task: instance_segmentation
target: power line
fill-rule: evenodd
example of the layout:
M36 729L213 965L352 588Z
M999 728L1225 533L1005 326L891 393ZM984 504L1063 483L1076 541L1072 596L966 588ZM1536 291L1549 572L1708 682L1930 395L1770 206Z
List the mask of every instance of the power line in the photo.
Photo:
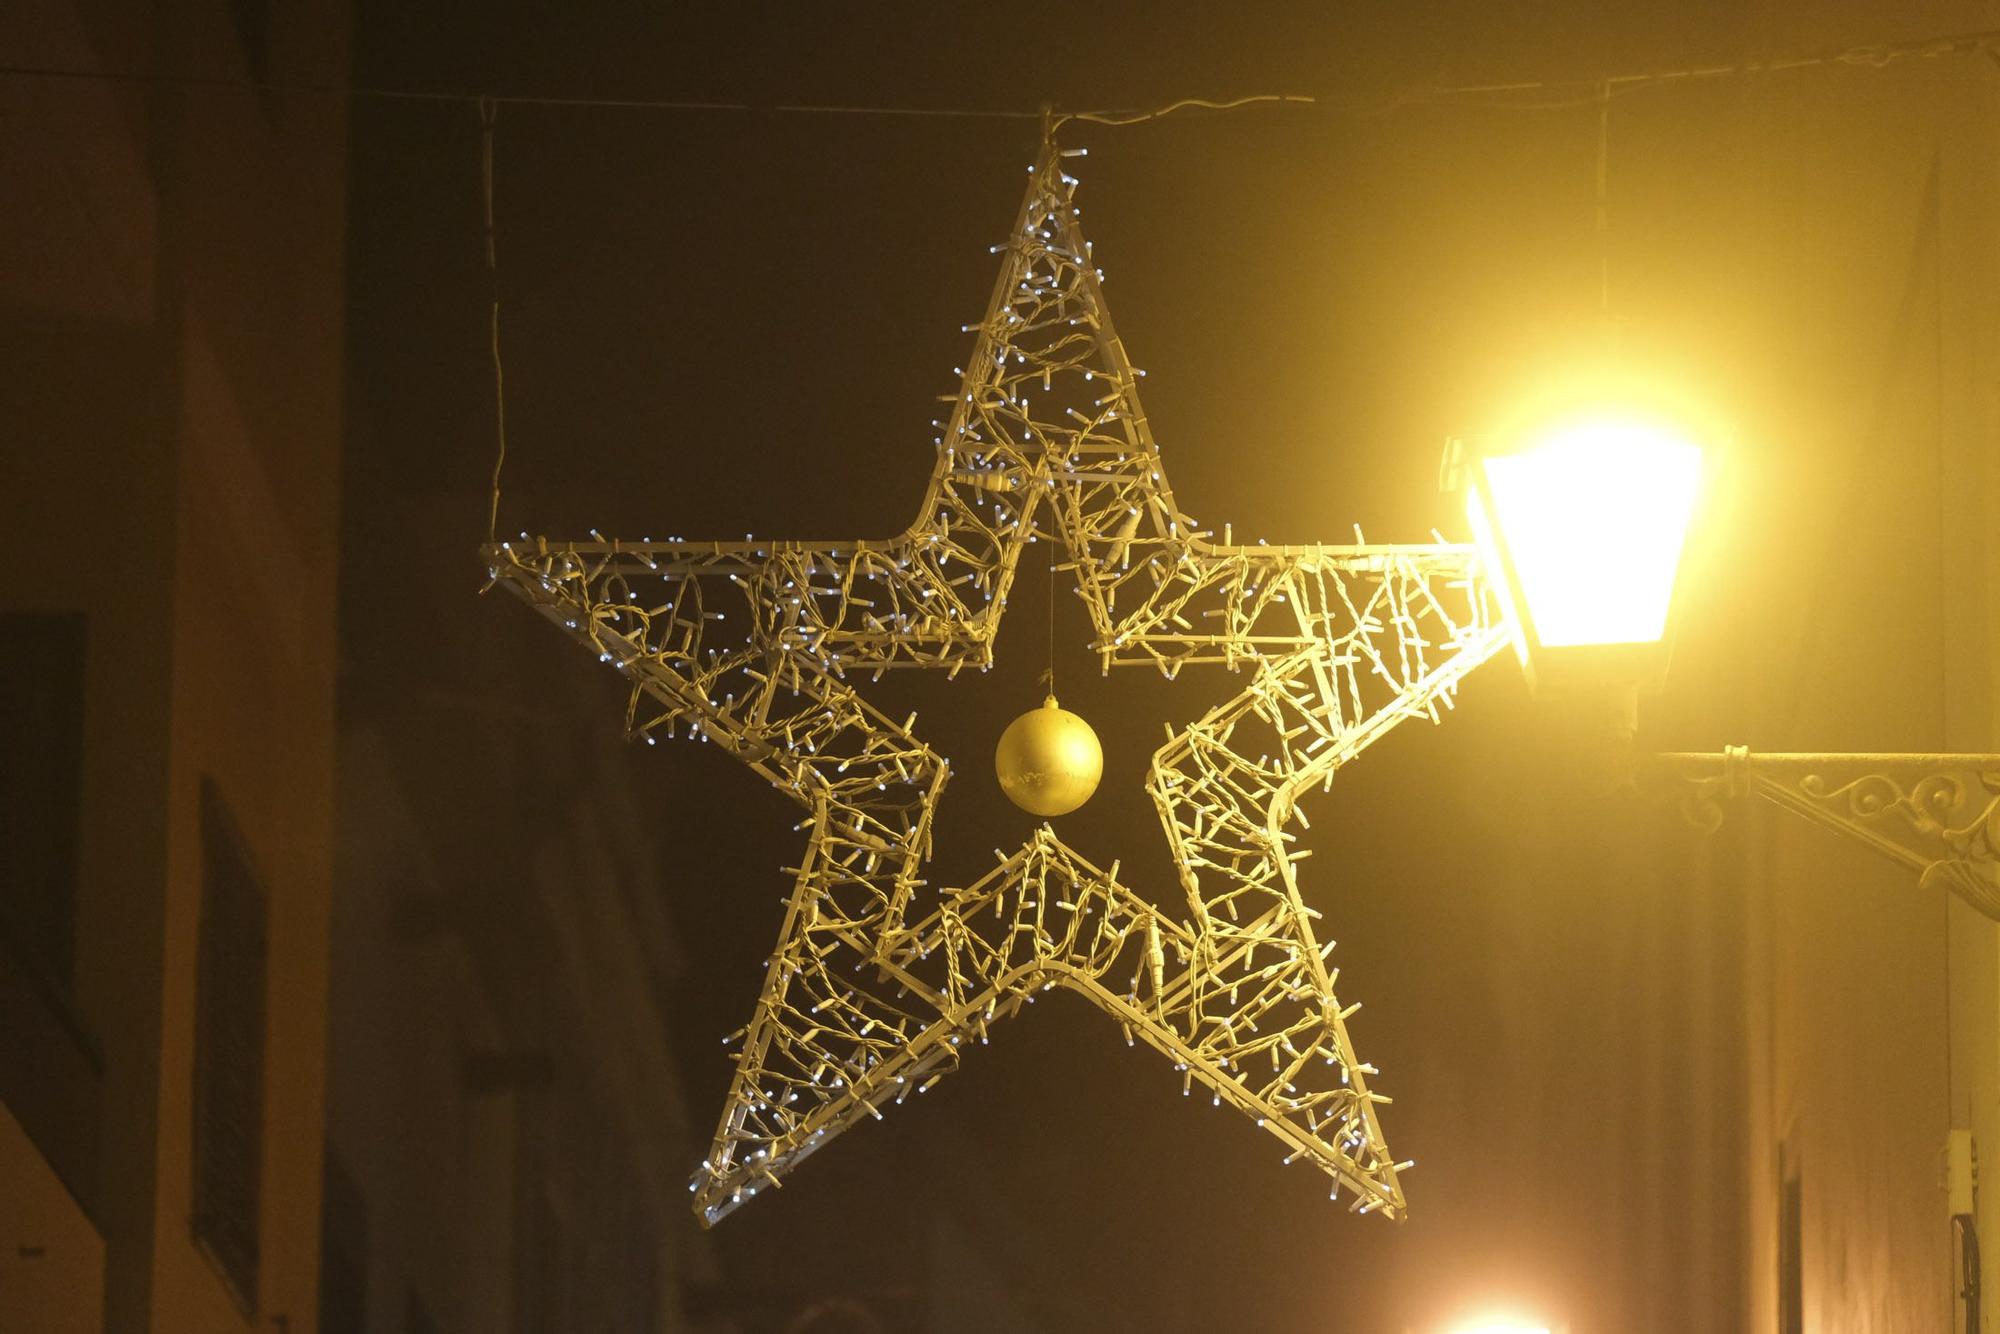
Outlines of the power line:
M1983 53L2000 61L2000 29L1988 29L1888 43L1867 44L1818 53L1707 64L1679 68L1541 81L1517 81L1459 85L1421 85L1404 91L1376 109L1377 113L1434 103L1468 103L1512 109L1563 109L1593 105L1605 97L1646 87L1767 74L1834 65L1877 69L1910 60ZM1554 100L1530 96L1537 94L1559 94Z
M947 107L907 107L806 103L768 103L714 100L586 97L538 94L480 94L423 88L241 79L197 75L89 70L48 66L0 65L0 77L176 87L222 91L244 91L373 100L441 103L731 113L973 119L1042 120L1044 110ZM1260 104L1312 105L1314 98L1295 94L1263 94L1222 101L1190 97L1156 108L1056 112L1057 117L1115 125L1138 123L1183 110L1225 111Z
M1594 105L1607 96L1653 87L1768 74L1835 65L1877 69L1906 61L1981 53L2000 62L2000 29L1985 29L1893 42L1865 44L1817 53L1568 78L1413 86L1374 106L1345 108L1352 113L1376 115L1408 107L1442 103L1475 104L1504 109L1562 109ZM524 93L481 94L429 88L258 80L180 74L90 70L38 65L0 65L0 77L276 93L390 101L675 111L713 113L973 119L1038 120L1050 114L1041 109L894 106L683 99L590 97ZM1292 94L1263 94L1222 101L1189 97L1155 108L1053 112L1057 121L1078 120L1110 125L1137 124L1183 110L1227 111L1253 105L1316 105L1315 97Z
M482 131L481 148L481 173L484 220L484 255L489 285L489 341L495 392L496 457L492 474L488 535L489 545L496 540L501 481L506 455L506 407L501 342L499 277L497 263L497 242L494 212L494 172L495 130L498 108L492 100L482 99L479 104Z

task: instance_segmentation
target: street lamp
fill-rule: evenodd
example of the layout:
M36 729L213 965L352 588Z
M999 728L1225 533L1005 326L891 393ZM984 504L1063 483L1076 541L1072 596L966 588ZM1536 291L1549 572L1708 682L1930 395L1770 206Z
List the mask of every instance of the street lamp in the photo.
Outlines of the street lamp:
M1497 1315L1491 1307L1476 1316L1461 1316L1454 1320L1418 1327L1404 1326L1404 1334L1569 1334L1571 1326L1566 1322L1553 1322L1543 1316Z
M1638 696L1657 691L1664 680L1679 567L1709 469L1698 434L1670 418L1593 410L1557 417L1516 435L1452 440L1447 448L1443 482L1462 493L1483 564L1501 588L1515 643L1535 695L1606 710L1612 735L1628 742L1635 731ZM1689 818L1711 830L1722 820L1721 798L1755 794L1919 871L1923 884L1947 887L1989 918L2000 921L2000 754L1754 754L1738 745L1716 753L1653 754L1635 762L1634 776L1678 786Z
M1482 562L1498 583L1515 646L1536 697L1586 701L1608 710L1612 732L1628 740L1635 726L1637 697L1657 691L1664 678L1670 645L1668 627L1682 555L1709 469L1697 433L1671 418L1592 408L1563 414L1510 434L1453 440L1446 456L1446 485L1461 490Z

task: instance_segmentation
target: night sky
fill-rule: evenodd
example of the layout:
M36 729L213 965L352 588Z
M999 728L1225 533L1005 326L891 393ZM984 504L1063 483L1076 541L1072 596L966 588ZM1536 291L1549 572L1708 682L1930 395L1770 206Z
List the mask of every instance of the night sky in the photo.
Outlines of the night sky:
M1781 240L1802 213L1882 230L1895 269L1915 221L1879 215L1871 189L1802 202L1770 172L1868 74L1836 70L1630 94L1613 105L1609 239L1615 333L1599 311L1594 106L1391 105L1424 83L1580 76L1894 37L1877 5L1794 32L1780 15L1692 0L1616 18L1586 3L1163 8L1008 5L678 13L671 6L447 16L442 5L360 4L355 84L573 96L1017 110L1150 107L1185 96L1311 94L1319 105L1178 116L1129 128L1074 125L1084 223L1181 505L1242 541L1464 538L1435 474L1444 438L1488 426L1578 360L1624 359L1689 386L1745 428L1741 470L1753 492L1811 444L1823 421L1781 406L1860 383L1888 330L1817 333L1809 262ZM1411 1158L1409 1224L1354 1218L1241 1117L1180 1096L1178 1075L1073 996L1052 994L924 1099L844 1136L712 1234L731 1285L871 1299L902 1329L928 1327L907 1288L956 1271L1000 1330L1425 1328L1492 1301L1589 1328L1639 1328L1685 1269L1737 1251L1726 1179L1687 1199L1674 1164L1733 1134L1730 1109L1700 1103L1736 1069L1726 989L1684 1008L1679 988L1730 960L1729 912L1684 885L1715 848L1658 813L1581 792L1566 748L1504 657L1476 674L1444 727L1405 726L1313 800L1303 892L1324 914L1359 1055L1380 1067L1389 1145ZM1034 121L506 106L498 114L496 203L509 443L499 525L554 536L887 536L909 521L931 462L930 422L968 349L1039 132ZM493 755L563 754L621 726L621 683L510 598L474 599L494 443L475 113L468 105L356 101L352 121L345 697L399 722L441 858L468 889L511 874L519 825L561 799L560 783L493 779ZM694 1124L711 1125L730 1074L718 1039L747 1020L798 844L792 807L720 753L684 745L627 753L684 967L665 984ZM1004 723L1037 701L1047 597L1038 547L1024 565L992 673L953 682L900 673L865 692L955 761L938 820L937 878L965 884L1034 825L999 796L988 758ZM1078 849L1170 909L1182 904L1140 776L1158 739L1241 687L1222 670L1098 676L1079 607L1059 598L1062 702L1092 720L1107 750L1103 789L1059 830ZM1648 711L1648 735L1686 749L1735 741L1760 702L1781 698L1800 640L1783 635L1750 665L1726 645L1807 562L1767 537L1761 571L1712 596L1679 647L1682 691ZM1796 491L1801 512L1835 508L1840 478ZM939 1219L971 1257L937 1259Z

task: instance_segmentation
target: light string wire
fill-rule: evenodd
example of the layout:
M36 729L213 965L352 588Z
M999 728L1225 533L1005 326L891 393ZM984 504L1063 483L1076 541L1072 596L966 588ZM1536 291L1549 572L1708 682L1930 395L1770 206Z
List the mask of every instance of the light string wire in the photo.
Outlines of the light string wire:
M492 474L488 532L488 545L497 540L497 518L500 499L502 473L506 457L506 432L504 382L500 329L500 291L498 274L494 198L494 149L498 104L495 99L481 98L478 103L481 122L481 177L484 224L484 253L490 293L489 336L495 395L496 457Z
M1256 105L1273 104L1290 104L1313 105L1316 100L1310 96L1285 94L1261 94L1220 101L1198 98L1185 98L1153 110L1126 111L1045 112L1045 138L1051 136L1067 122L1072 120L1114 126L1125 126L1160 118L1182 110L1228 111Z

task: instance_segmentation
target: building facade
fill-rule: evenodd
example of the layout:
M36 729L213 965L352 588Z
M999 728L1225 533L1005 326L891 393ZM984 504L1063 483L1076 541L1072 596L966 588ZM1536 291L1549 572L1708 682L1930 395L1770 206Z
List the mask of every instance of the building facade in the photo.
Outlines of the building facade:
M6 737L0 738L6 829L0 876L0 1145L0 1329L218 1332L312 1327L317 1291L327 924L333 865L334 690L346 116L338 100L227 88L11 75L1 81L0 329L8 371L0 380L0 490L17 554L0 606ZM0 14L0 46L9 64L88 73L170 72L231 82L342 83L347 16L341 6L69 4L57 0Z

